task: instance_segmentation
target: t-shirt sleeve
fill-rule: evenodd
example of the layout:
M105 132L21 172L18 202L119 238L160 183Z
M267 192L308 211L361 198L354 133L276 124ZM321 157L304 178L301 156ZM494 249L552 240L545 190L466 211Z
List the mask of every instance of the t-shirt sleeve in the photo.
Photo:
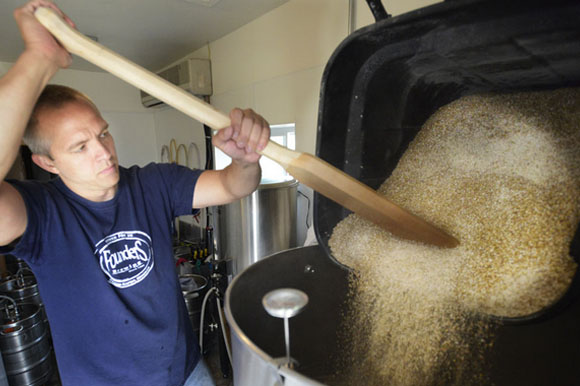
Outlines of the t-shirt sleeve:
M10 180L9 182L19 191L25 203L27 215L27 227L20 239L8 246L4 246L0 247L0 254L12 254L26 261L36 261L42 254L40 249L42 244L41 241L44 233L43 228L47 222L47 213L46 196L40 193L43 188L40 183L33 181L14 181Z
M198 179L203 171L197 169L193 170L186 167L174 164L156 164L163 179L172 203L173 217L194 213L197 211L192 208L194 190Z

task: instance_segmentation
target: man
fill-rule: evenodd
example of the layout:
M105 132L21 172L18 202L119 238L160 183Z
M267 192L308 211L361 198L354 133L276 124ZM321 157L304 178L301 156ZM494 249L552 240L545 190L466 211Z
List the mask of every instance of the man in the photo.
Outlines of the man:
M222 171L194 171L174 165L164 164L126 169L118 165L115 147L106 122L92 102L81 93L63 86L45 86L58 69L67 67L71 61L70 56L34 18L35 9L42 6L53 8L73 25L54 4L45 0L34 0L15 11L14 15L27 46L12 68L0 80L0 181L4 179L14 160L22 137L33 152L33 162L59 177L50 182L0 182L0 246L0 253L10 253L26 261L35 273L51 326L53 342L63 385L105 385L142 386L211 384L192 333L173 262L171 243L171 224L174 217L202 207L228 203L251 193L259 183L261 172L256 151L265 148L270 134L267 122L252 111L234 109L231 114L231 126L220 130L213 140L214 145L233 158L232 164Z

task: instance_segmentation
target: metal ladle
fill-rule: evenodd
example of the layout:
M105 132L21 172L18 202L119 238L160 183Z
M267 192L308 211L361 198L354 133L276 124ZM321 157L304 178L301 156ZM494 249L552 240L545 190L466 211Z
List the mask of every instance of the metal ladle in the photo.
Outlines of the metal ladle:
M309 300L308 296L302 291L291 288L281 288L268 292L262 299L262 303L265 309L271 316L284 319L285 342L286 348L286 363L289 368L293 368L290 356L289 319L301 312L308 302Z

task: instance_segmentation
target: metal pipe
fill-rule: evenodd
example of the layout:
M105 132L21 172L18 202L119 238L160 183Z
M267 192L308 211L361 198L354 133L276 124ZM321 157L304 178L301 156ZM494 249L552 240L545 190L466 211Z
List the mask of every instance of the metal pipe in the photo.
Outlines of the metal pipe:
M348 17L349 15L348 24L348 33L349 35L355 30L356 26L356 4L357 0L349 0L349 12Z
M374 17L377 22L381 20L385 19L391 16L391 15L387 13L381 1L382 0L366 0L367 3Z

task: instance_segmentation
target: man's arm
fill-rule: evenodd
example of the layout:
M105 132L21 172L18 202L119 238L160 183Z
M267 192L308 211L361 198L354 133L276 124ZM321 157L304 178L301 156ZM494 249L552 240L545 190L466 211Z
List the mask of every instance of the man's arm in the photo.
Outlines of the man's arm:
M15 10L14 15L26 46L25 50L16 62L0 80L0 141L1 145L0 150L0 245L6 245L23 234L26 227L26 210L22 198L15 188L3 181L11 167L19 150L23 135L32 110L37 99L44 87L59 68L64 68L70 64L71 58L67 51L59 45L45 28L34 18L34 11L39 7L49 7L55 10L64 17L54 4L45 0L34 0Z
M261 116L250 110L233 109L230 114L231 126L220 130L213 138L213 144L233 159L232 163L223 170L214 170L204 171L200 176L197 182L194 194L193 203L193 208L200 208L210 206L226 204L246 196L253 192L259 184L261 177L261 169L259 163L260 155L255 151L262 151L267 144L270 136L270 129L268 123Z

